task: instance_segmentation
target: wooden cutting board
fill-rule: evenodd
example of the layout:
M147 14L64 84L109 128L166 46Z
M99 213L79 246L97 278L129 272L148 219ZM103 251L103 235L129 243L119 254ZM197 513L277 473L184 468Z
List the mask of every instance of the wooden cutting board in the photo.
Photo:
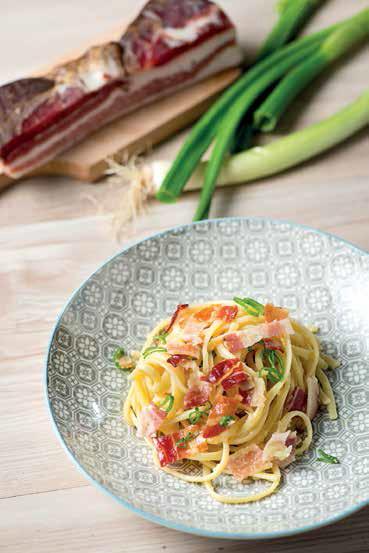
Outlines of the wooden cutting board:
M231 69L222 72L177 93L148 105L109 124L94 133L80 144L65 152L49 163L30 175L63 175L85 181L94 182L103 176L107 167L106 158L111 157L117 157L143 151L151 146L156 144L193 122L206 110L218 94L238 77L240 73L239 69ZM0 189L4 188L17 181L2 174L0 166Z

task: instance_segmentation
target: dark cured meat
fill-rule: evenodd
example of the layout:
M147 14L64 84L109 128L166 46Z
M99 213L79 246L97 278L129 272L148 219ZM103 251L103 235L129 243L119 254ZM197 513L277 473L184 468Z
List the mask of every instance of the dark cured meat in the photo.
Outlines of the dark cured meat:
M59 66L43 77L24 79L0 87L0 155L5 173L13 177L19 177L45 163L110 121L145 104L220 71L238 65L241 59L240 52L236 44L234 26L220 8L208 0L151 0L123 35L119 43L109 43L91 48L85 55L71 62Z
M222 386L224 390L228 390L237 384L240 384L247 381L248 377L240 365L233 370L231 374L222 381Z
M179 365L183 362L189 360L190 358L189 356L177 354L178 355L173 355L168 358L167 361L170 364L174 367L176 367Z
M232 359L227 359L220 362L214 366L208 375L201 377L201 380L206 381L213 384L217 383L220 379L224 377L224 375L237 365L240 364L240 360L237 358Z
M144 8L122 37L120 43L123 49L124 63L126 69L130 73L166 64L176 56L188 50L189 46L188 40L179 38L177 31L186 27L189 21L195 22L207 16L209 22L202 29L200 34L191 43L191 48L203 42L220 30L232 29L233 25L227 16L214 4L206 0L151 0Z

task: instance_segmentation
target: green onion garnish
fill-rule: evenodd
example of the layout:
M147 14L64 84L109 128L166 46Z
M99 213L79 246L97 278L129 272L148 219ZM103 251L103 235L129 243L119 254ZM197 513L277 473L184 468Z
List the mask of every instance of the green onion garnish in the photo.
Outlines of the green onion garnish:
M168 335L168 332L163 331L158 334L159 335L154 336L153 341L157 343L167 344L166 343L166 339Z
M150 355L153 353L158 352L165 352L167 351L166 348L162 347L154 346L150 346L152 347L149 347L143 352L142 357L145 359Z
M178 447L186 447L187 442L191 440L191 439L195 437L190 431L188 434L179 440L177 441L175 445Z
M267 371L267 379L274 384L275 383L279 382L283 379L285 371L285 367L282 359L280 355L276 351L268 349L264 349L263 354L264 358L268 361L269 366L262 367Z
M112 359L116 367L116 368L120 369L121 368L119 362L120 359L125 356L125 351L123 348L119 347L114 351Z
M207 415L212 406L210 402L208 401L207 401L204 407L204 409L200 410L201 409L197 406L193 412L192 410L188 417L190 424L196 424L200 420L202 416Z
M200 420L203 415L203 412L197 407L196 406L195 410L190 413L188 417L190 424L195 424Z
M318 449L317 452L319 456L318 458L317 456L317 461L326 463L331 464L340 464L340 462L337 457L334 456L326 453L321 449Z
M262 304L251 298L245 298L235 297L234 296L233 301L239 305L250 315L255 316L259 316L263 314L264 312L264 307Z
M227 426L233 421L236 419L232 416L223 416L220 420L219 422L220 426L226 427Z
M160 407L165 411L168 413L172 408L174 403L174 396L171 394L166 394L166 396L164 400L160 403Z

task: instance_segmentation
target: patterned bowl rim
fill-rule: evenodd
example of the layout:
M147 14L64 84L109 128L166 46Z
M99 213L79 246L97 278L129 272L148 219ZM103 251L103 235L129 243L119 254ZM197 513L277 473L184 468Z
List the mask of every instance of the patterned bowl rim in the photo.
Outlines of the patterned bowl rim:
M369 252L342 238L327 231L323 231L306 225L283 219L277 219L264 216L251 216L245 217L239 216L237 217L230 217L214 218L192 223L177 225L151 235L143 239L133 241L105 261L86 278L71 295L61 310L53 327L48 344L44 367L43 386L46 405L50 417L53 430L65 452L85 478L101 491L124 507L147 520L171 529L205 537L226 539L249 540L258 540L287 537L317 529L339 521L351 515L369 505L369 498L341 511L318 522L289 530L278 530L270 532L241 533L221 532L203 530L186 524L171 522L159 516L148 513L134 506L127 501L118 497L93 478L83 467L69 448L58 428L48 394L48 365L52 343L62 317L65 311L85 284L100 270L121 254L142 243L157 237L163 236L177 230L190 228L194 226L212 223L238 221L263 221L275 224L285 224L335 239L345 244L357 253L369 256Z

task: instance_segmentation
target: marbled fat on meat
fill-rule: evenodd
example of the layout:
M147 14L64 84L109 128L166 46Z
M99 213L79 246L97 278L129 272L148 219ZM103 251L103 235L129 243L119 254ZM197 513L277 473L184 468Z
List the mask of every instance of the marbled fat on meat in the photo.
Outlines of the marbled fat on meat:
M137 108L227 68L237 66L242 58L237 45L234 26L224 12L215 4L207 0L150 0L117 43L112 42L91 48L80 58L59 66L43 77L24 79L0 87L0 113L2 124L0 131L0 155L5 173L13 177L19 177L42 165L107 123Z

